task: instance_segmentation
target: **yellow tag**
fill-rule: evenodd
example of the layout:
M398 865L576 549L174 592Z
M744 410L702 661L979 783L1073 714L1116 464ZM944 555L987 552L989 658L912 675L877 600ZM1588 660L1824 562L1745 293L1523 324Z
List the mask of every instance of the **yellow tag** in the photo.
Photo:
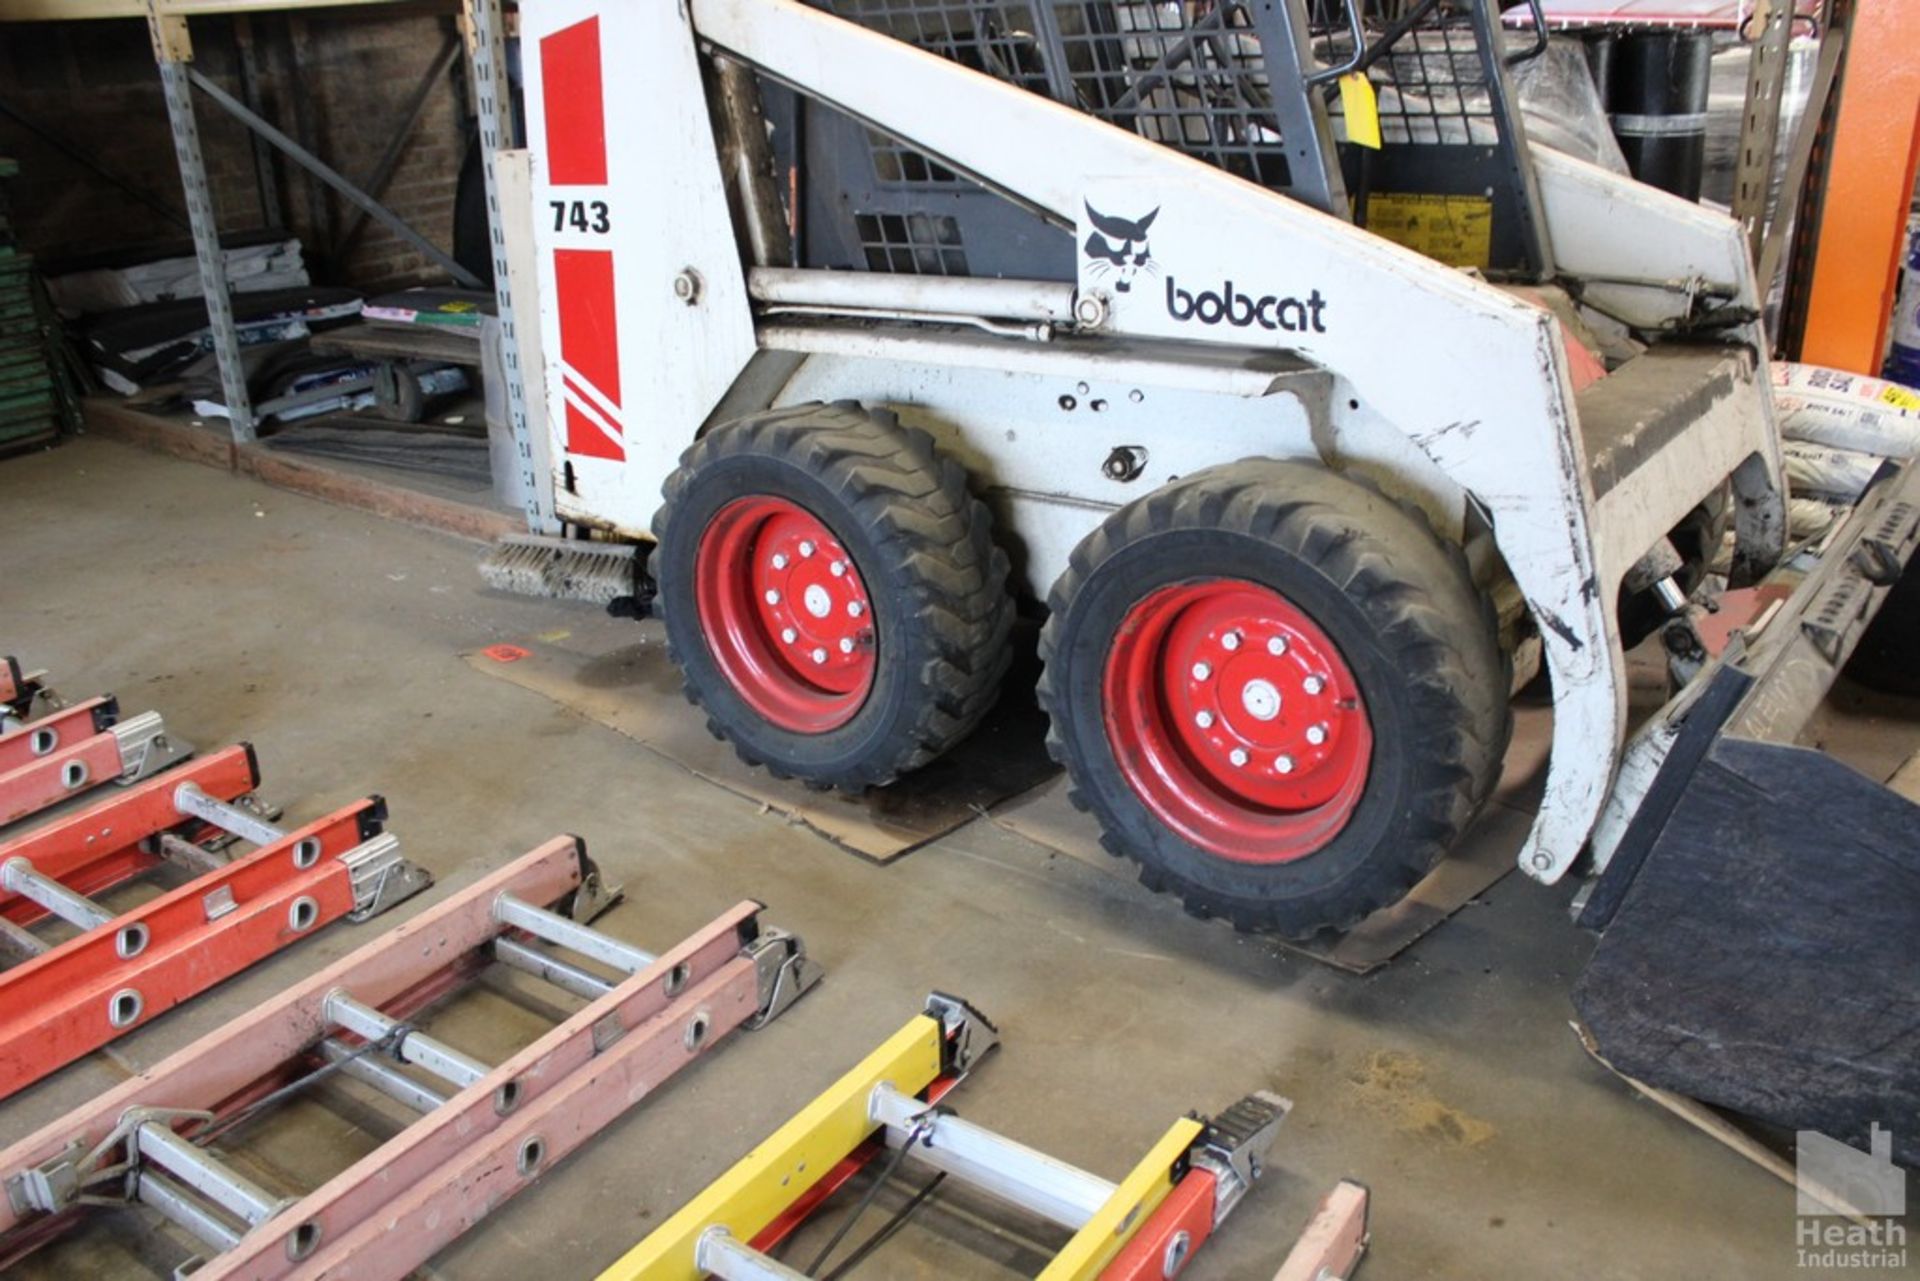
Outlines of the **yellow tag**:
M1339 82L1341 104L1346 126L1347 139L1353 144L1377 150L1382 148L1376 92L1368 76L1361 70L1340 77Z
M1908 388L1895 384L1888 384L1880 394L1879 400L1900 410L1911 412L1920 409L1920 395Z

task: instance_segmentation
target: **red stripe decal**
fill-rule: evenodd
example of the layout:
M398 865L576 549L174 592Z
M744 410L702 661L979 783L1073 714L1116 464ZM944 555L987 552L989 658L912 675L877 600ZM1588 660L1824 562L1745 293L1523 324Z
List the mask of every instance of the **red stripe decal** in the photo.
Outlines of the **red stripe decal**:
M613 256L608 250L555 250L554 267L559 315L561 358L579 380L596 390L607 403L617 409L621 406ZM567 452L624 462L624 449L576 407L567 405Z
M563 29L541 40L540 50L549 183L556 185L606 185L607 165L600 36L597 16Z

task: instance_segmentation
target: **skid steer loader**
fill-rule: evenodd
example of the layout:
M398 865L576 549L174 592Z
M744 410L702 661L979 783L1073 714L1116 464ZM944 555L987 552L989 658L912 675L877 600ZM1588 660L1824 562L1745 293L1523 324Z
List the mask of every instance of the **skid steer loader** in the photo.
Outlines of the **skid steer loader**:
M1530 146L1511 97L1509 63L1539 51L1481 0L647 0L533 0L525 6L526 73L540 313L558 517L603 539L653 544L636 590L663 620L689 696L748 762L834 788L879 786L941 755L980 721L1006 673L1015 597L1045 604L1040 698L1075 797L1147 883L1242 928L1301 935L1346 925L1405 894L1455 842L1493 787L1510 733L1509 693L1544 660L1555 701L1545 799L1518 859L1529 877L1556 883L1583 857L1651 876L1676 794L1743 697L1797 706L1771 722L1789 743L1914 549L1914 484L1890 468L1767 635L1789 649L1816 615L1827 630L1807 654L1732 653L1687 688L1621 767L1627 734L1622 627L1677 616L1730 525L1735 583L1759 580L1783 556L1785 498L1757 291L1741 228L1724 217L1563 154ZM1634 895L1614 887L1601 907L1625 920Z

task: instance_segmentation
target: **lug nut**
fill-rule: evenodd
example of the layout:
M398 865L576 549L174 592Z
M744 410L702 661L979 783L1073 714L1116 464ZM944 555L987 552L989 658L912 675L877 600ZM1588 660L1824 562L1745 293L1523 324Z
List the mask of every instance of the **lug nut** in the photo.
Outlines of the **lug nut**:
M790 627L782 630L781 635L782 641L787 644L792 644L796 642L797 638L797 631Z
M1237 649L1241 642L1240 632L1230 631L1223 636L1220 642L1223 648L1231 652Z
M1268 641L1267 648L1269 654L1276 657L1283 656L1287 651L1288 645L1284 636L1275 636Z
M786 568L789 562L784 553L775 553L771 559L771 564L774 569L779 570Z
M837 577L843 576L846 571L846 564L842 561L836 560L831 563L830 569L832 574Z
M850 617L860 617L864 612L864 606L862 602L856 600L848 603L847 608L847 612Z
M827 658L827 651L823 648L815 648L812 652L811 656L813 661L817 664L824 664Z
M814 554L815 546L811 541L802 541L798 549L802 557L810 557Z
M1283 754L1275 760L1275 769L1282 774L1290 774L1295 769L1295 763L1291 757Z
M1244 749L1236 748L1229 753L1229 758L1233 765L1237 767L1241 767L1246 765L1249 759L1248 754Z
M1325 686L1323 678L1317 675L1310 675L1303 682L1303 690L1310 695L1317 695L1321 693Z
M1328 730L1325 724L1316 724L1307 728L1305 735L1307 741L1311 744L1317 746L1325 743L1328 737Z
M1209 729L1215 721L1212 713L1206 710L1200 710L1195 717L1195 723L1202 730Z
M1191 669L1191 675L1195 681L1207 681L1212 674L1210 665L1203 661L1194 663Z
M839 642L839 649L844 654L852 654L854 647L854 641L850 638L842 638Z
M765 594L765 600L768 605L778 605L781 599L781 595L777 589L768 589Z

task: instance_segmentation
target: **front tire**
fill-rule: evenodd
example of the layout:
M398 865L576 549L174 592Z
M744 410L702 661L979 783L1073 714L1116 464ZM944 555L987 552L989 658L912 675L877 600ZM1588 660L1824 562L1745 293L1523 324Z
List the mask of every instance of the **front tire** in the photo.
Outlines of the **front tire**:
M991 516L967 490L964 468L938 453L926 433L901 428L892 415L847 404L814 404L756 415L717 427L688 449L665 487L651 564L672 658L682 672L686 697L707 711L709 730L734 744L743 761L820 786L855 790L882 784L941 755L973 729L992 704L1010 660L1008 559L991 541Z
M1140 862L1144 884L1180 895L1193 913L1293 937L1344 927L1405 895L1455 843L1495 783L1510 734L1509 679L1490 603L1473 584L1461 550L1441 542L1422 518L1362 482L1301 462L1249 461L1198 472L1118 511L1081 543L1051 595L1039 699L1052 720L1049 748L1071 774L1075 803L1098 817L1107 849Z

